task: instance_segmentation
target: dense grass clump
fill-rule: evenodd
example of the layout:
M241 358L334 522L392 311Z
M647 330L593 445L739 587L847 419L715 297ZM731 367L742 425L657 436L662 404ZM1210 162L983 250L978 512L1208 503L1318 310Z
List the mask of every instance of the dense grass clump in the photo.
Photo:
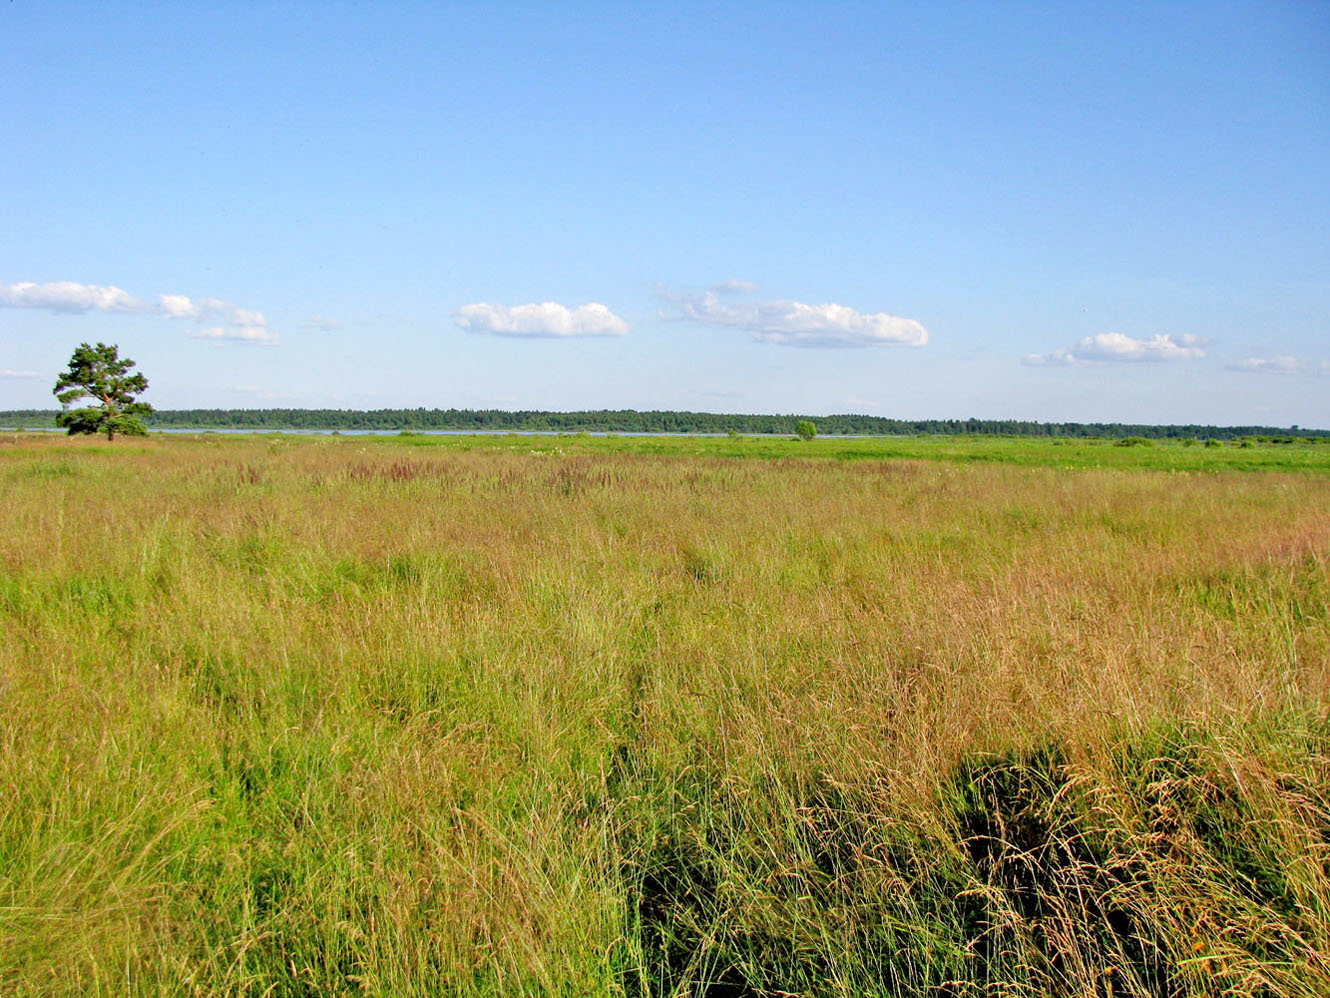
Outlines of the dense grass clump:
M352 439L157 439L112 446L25 434L0 443L0 635L0 994L435 995L447 994L1316 996L1330 992L1330 477L1313 464L1288 467L1266 450L1001 442L932 441L909 458L846 452L865 442Z

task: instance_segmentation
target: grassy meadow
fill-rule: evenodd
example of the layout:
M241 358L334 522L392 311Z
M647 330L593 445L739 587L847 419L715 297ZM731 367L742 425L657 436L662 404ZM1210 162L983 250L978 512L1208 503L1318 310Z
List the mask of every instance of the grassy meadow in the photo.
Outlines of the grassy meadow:
M100 442L17 432L0 441L0 995L595 995L1246 996L1314 998L1330 991L1330 445L1116 446L1109 442L936 438L795 441L717 438L180 436Z

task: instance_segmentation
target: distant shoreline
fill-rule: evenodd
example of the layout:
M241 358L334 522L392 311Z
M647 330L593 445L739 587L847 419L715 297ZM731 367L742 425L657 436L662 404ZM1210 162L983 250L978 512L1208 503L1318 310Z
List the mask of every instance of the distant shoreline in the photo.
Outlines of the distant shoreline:
M1209 439L1230 440L1245 437L1265 437L1285 439L1330 437L1330 429L1247 425L1090 423L979 419L905 420L866 415L732 414L659 410L585 410L581 411L424 409L341 410L331 409L193 409L156 411L147 421L151 431L341 432L352 433L522 433L535 434L584 433L638 435L790 435L799 420L814 421L820 435L846 437L941 435L980 435L1085 438ZM52 429L56 410L0 410L0 429Z

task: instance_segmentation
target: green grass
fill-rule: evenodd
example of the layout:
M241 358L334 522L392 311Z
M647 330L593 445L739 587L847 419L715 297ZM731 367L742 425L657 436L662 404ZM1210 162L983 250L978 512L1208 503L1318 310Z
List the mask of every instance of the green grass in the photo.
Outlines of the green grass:
M333 438L341 445L459 450L506 451L545 456L626 454L723 458L866 460L918 460L1010 464L1019 466L1067 469L1110 468L1211 472L1220 471L1306 471L1330 474L1330 447L1313 443L1242 445L1236 442L1210 448L1180 441L1154 440L1149 447L1121 447L1113 440L978 436L945 437L939 436L852 438L821 437L807 442L793 437L654 437L567 435L440 435L418 434L401 437L373 436Z
M398 435L337 435L312 439L346 448L418 448L449 451L502 451L550 457L573 455L644 455L722 458L864 460L917 460L1006 464L1074 470L1104 468L1209 472L1236 471L1301 471L1330 474L1330 448L1315 437L1290 443L1226 442L1210 448L1189 440L1147 440L1148 446L1121 446L1123 440L1106 439L981 436L932 436L799 439L773 436L632 436L577 434L438 434L414 433ZM159 435L197 441L220 447L252 446L263 441L272 449L293 446L308 436L296 433L208 433ZM18 444L21 435L9 434L9 443ZM98 450L97 445L83 445L87 452Z
M1138 447L986 439L873 441L562 437L159 437L113 445L22 435L0 446L0 705L0 993L7 995L1179 995L1321 996L1330 990L1330 480L1314 446Z

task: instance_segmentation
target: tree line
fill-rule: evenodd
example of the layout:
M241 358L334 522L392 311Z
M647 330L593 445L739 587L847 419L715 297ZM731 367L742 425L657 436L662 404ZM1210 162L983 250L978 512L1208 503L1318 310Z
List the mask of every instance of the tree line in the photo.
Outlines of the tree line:
M790 435L801 421L812 421L819 435L988 435L1081 438L1209 439L1224 440L1252 437L1275 439L1326 437L1330 431L1294 427L1058 422L981 419L936 419L908 420L857 414L814 416L791 414L733 414L664 410L602 410L570 411L474 409L386 409L364 410L271 408L267 409L179 409L154 411L144 419L149 429L359 430L406 431L676 433L722 434L726 433ZM50 410L0 410L0 426L30 428L52 427L56 414Z

